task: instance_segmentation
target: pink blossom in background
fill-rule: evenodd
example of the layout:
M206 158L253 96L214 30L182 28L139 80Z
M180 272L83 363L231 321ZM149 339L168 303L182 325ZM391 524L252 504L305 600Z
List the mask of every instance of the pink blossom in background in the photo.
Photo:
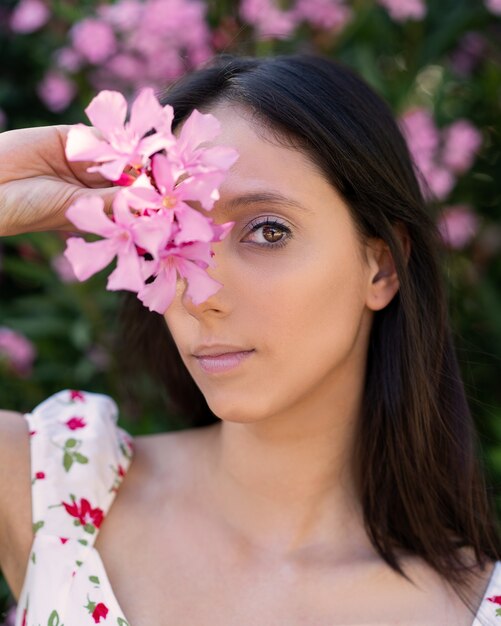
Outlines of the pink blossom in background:
M345 4L343 0L297 0L296 4L294 8L294 12L298 21L302 20L308 22L315 27L331 31L333 30L338 31L343 29L351 19L353 15L352 9Z
M10 607L5 616L5 620L2 624L1 626L15 626L17 608L14 604L14 606Z
M71 36L74 49L88 62L94 64L98 64L104 61L108 58L116 51L117 45L114 32L111 26L104 21L93 18L87 18L76 24L72 29Z
M407 143L417 171L423 194L428 199L444 200L450 193L456 184L457 177L471 168L475 155L481 144L481 133L467 120L458 120L443 129L437 128L431 111L421 108L415 108L408 111L400 118L399 123Z
M399 22L403 22L409 20L419 20L423 19L427 12L426 3L422 0L378 0L378 3L386 9L393 20Z
M48 109L54 112L59 112L65 110L76 95L76 88L75 83L64 75L56 71L49 71L37 88L37 93Z
M132 30L138 23L142 17L144 7L144 3L139 0L122 0L113 4L99 6L97 10L99 17L115 28L119 32L126 32Z
M262 39L284 39L290 36L298 25L298 18L293 10L281 10L273 0L242 0L240 7L240 16L242 20L252 25L256 29L258 36Z
M64 255L65 254L59 254L51 259L51 265L54 270L62 282L69 283L76 282L77 278L73 270L71 265Z
M427 199L430 192L432 197L438 200L444 200L450 194L456 183L456 178L449 170L435 163L430 163L426 168L420 169L425 179L427 187L423 189L424 195Z
M33 362L36 356L36 350L33 343L22 334L7 327L3 326L0 329L0 360L4 360L13 369L16 374L23 377L27 376L31 373Z
M466 205L455 205L444 208L439 217L437 225L444 241L450 248L457 249L464 248L473 238L477 234L479 226L479 218L472 208Z
M11 15L9 24L11 29L15 32L22 34L30 33L36 31L46 24L50 17L50 11L46 3L39 0L21 0L17 5Z
M466 77L470 75L480 61L487 48L487 43L485 38L480 34L476 32L468 32L461 38L457 47L452 53L450 58L452 68L456 73Z
M485 5L488 10L492 13L496 15L501 15L501 0L484 0Z
M444 132L444 144L442 152L442 162L456 174L461 174L470 169L473 164L476 155L482 143L482 136L479 130L475 126L465 119L460 119L451 124Z
M70 72L76 72L80 70L83 63L83 59L80 54L70 47L60 48L55 54L54 57L56 66L61 69Z

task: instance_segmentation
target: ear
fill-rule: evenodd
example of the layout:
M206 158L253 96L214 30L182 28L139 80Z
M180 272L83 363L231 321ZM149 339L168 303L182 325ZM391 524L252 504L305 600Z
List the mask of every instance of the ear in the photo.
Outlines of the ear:
M387 306L397 292L400 285L394 262L393 257L387 244L381 238L372 238L369 243L367 249L367 256L369 269L366 301L366 305L372 310L380 310ZM402 250L407 263L410 255L410 239L404 225L398 224L394 226L395 233L399 239Z

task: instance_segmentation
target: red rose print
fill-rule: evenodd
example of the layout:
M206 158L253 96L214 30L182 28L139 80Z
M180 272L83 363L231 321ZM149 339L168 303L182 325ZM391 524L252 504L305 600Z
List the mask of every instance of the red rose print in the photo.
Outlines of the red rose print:
M108 611L108 609L105 604L101 603L98 603L94 609L92 613L92 616L95 622L95 623L99 623L101 619L102 618L106 618Z
M39 471L35 473L35 478L40 480L45 478L45 473L43 471Z
M30 437L31 436L35 435L37 431L35 430L31 431L29 433Z
M25 608L23 612L22 625L22 626L26 626L27 624L27 609Z
M486 599L494 603L501 605L501 596L493 596Z
M77 390L70 390L70 400L72 401L79 400L83 402L85 401L85 398L82 392Z
M87 425L84 419L85 418L73 416L65 422L65 423L69 429L73 430L77 430L78 429L83 428Z
M118 473L118 476L123 478L126 474L126 473L123 467L119 464L117 469Z
M59 537L60 540L62 544L65 544L68 540L68 538L63 537Z
M91 524L97 528L99 528L104 518L104 512L99 508L92 508L90 503L86 498L81 498L79 506L76 501L71 504L62 501L62 503L68 513L79 520L82 525Z

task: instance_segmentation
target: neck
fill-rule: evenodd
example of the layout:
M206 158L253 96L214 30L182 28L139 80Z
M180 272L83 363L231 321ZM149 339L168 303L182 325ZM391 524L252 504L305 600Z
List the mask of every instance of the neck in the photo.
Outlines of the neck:
M246 544L283 556L299 555L319 549L332 549L340 561L353 558L353 551L370 549L363 526L361 511L353 484L352 465L353 438L359 413L362 381L349 385L339 378L334 386L331 379L311 397L284 412L251 423L220 422L212 428L213 441L209 476L212 507L233 535Z

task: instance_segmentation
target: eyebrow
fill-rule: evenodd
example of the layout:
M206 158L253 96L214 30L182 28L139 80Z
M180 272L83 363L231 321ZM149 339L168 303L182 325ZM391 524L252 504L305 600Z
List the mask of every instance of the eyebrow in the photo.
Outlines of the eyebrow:
M304 211L311 211L307 207L295 200L276 192L260 191L245 194L231 198L224 203L224 208L230 211L240 206L256 204L271 204L294 208Z

